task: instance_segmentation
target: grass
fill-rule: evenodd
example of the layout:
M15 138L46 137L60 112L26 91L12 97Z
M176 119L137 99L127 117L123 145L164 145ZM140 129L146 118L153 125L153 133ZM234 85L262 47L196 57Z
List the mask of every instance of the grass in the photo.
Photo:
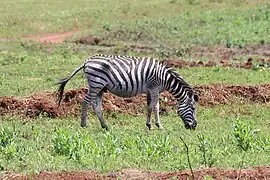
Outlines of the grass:
M0 95L8 95L25 96L36 92L49 91L55 91L58 87L54 85L57 81L57 79L69 76L74 69L82 63L87 56L83 54L78 55L71 51L67 50L66 51L56 48L56 52L51 54L47 52L38 54L30 53L26 51L16 53L12 53L7 51L0 52L0 75ZM216 67L202 68L204 67L178 69L177 71L192 85L219 83L221 82L229 84L261 84L269 82L270 75L270 71L262 69L256 71L252 70L228 68ZM76 88L87 85L85 78L80 72L76 77L69 82L67 88Z
M57 87L53 85L57 79L68 76L87 56L98 53L122 54L158 57L166 57L176 53L188 53L189 47L196 45L202 46L223 45L242 48L250 44L270 44L269 4L267 0L254 1L250 0L239 1L233 0L180 0L162 1L158 0L144 1L115 1L79 0L75 3L70 0L64 2L58 1L26 0L17 2L5 1L0 1L0 96L26 96L36 92L55 91ZM89 127L85 129L80 128L78 118L51 119L43 117L26 122L16 117L2 116L0 126L0 174L6 171L25 173L36 173L47 170L55 171L92 169L105 172L128 167L155 170L180 170L188 168L187 160L184 147L179 138L182 136L189 146L191 162L194 169L206 166L226 168L243 168L253 166L269 165L269 145L270 141L269 126L269 107L258 104L237 105L210 107L198 107L198 129L194 132L185 130L181 121L177 115L171 112L166 116L162 116L162 121L166 131L147 131L145 125L145 116L130 116L122 114L112 117L105 113L112 131L108 133L102 131L96 117L91 114L88 121ZM176 69L190 84L195 85L215 83L240 84L258 84L269 83L270 71L263 69L253 70L216 67L207 68L192 68ZM75 30L75 35L70 40L89 34L101 36L109 43L117 44L114 48L67 43L56 45L33 43L27 42L22 38L37 35ZM138 52L123 48L125 44L141 43L155 48L149 52ZM80 73L66 87L75 88L88 85Z
M264 165L268 165L270 158L266 155L269 153L270 143L269 124L265 120L270 116L268 108L257 105L243 105L241 106L222 106L213 108L199 107L198 112L198 121L199 125L197 131L191 131L185 130L183 124L177 114L171 113L167 116L162 116L162 122L166 130L162 131L155 130L150 132L145 127L145 116L139 116L135 117L119 114L116 118L106 117L112 132L106 133L101 130L100 125L96 117L90 116L88 120L89 127L85 129L81 129L77 118L57 119L42 118L25 123L15 118L7 117L2 120L0 127L0 132L13 132L7 136L10 141L4 146L0 146L0 166L2 170L10 170L15 172L28 173L37 173L41 171L51 171L93 169L105 172L128 167L167 171L179 170L188 168L184 147L179 138L181 135L189 146L191 162L194 169L204 166L204 160L202 154L201 146L205 146L207 159L207 165L224 168L237 168L241 159L242 150L238 148L237 141L234 136L234 131L233 127L236 119L247 125L254 124L254 128L261 130L256 136L263 139L254 141L253 148L247 151L246 157L242 168L251 166ZM247 116L238 112L248 111L251 115ZM204 142L198 138L203 135L204 137ZM226 116L220 114L217 112L225 112ZM1 141L4 135L0 135Z
M28 0L14 3L6 1L0 3L0 11L2 15L0 18L1 26L0 33L2 38L8 38L63 31L78 29L83 32L88 33L115 38L115 32L121 36L117 38L127 41L134 41L149 42L165 46L169 45L174 46L178 46L182 44L200 44L204 45L219 44L225 44L229 41L235 42L254 43L258 43L263 40L266 44L270 39L268 22L270 14L268 1L262 0L255 2L251 0L239 1L232 0L224 1L210 1L206 0L198 1L177 0L167 1L151 0L146 2L142 0L134 2L128 2L117 0L106 2L94 0L95 1L78 0L75 5L73 1L36 1ZM136 34L140 34L140 36L136 38Z

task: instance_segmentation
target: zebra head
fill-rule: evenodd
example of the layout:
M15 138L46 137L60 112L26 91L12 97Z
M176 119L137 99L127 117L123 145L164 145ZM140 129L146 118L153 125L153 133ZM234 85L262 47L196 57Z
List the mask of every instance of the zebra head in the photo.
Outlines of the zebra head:
M197 126L196 117L196 112L195 114L196 108L196 103L198 100L198 95L196 95L193 91L189 90L188 91L184 98L180 101L178 101L178 113L181 118L183 121L186 129L191 129L195 130L196 126Z

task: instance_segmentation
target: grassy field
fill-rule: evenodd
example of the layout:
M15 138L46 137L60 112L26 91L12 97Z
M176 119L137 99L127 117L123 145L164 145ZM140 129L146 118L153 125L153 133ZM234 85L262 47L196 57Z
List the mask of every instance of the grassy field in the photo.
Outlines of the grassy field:
M35 92L41 92L45 90L51 91L55 91L58 87L54 85L58 79L68 76L72 73L72 71L82 63L84 59L83 55L78 55L67 50L66 52L56 52L52 54L40 55L42 54L34 55L26 51L19 53L14 53L7 51L0 52L0 64L2 65L0 68L0 80L1 84L0 93L2 95L8 95L25 96ZM195 85L215 83L219 83L221 82L229 84L261 84L269 82L270 76L270 72L266 69L257 70L247 69L239 69L227 67L201 67L177 69L177 70L190 84ZM86 80L82 73L79 73L67 86L67 88L77 88L81 86L87 86Z
M122 40L127 41L131 40L140 41L147 43L153 43L164 46L170 45L176 47L182 44L198 44L207 45L221 43L225 43L229 41L236 43L258 43L261 41L270 42L269 29L269 18L270 14L268 0L262 0L256 1L248 0L239 1L237 0L224 0L218 1L200 0L176 0L166 1L152 0L146 2L142 0L138 1L126 1L116 0L107 2L95 0L89 1L84 0L72 1L34 1L29 0L13 2L0 1L0 11L2 15L0 18L0 37L5 38L5 37L14 38L25 36L29 36L61 31L80 30L79 35L83 32L114 38L115 33L120 33L118 40Z
M156 0L146 1L124 1L116 0L108 1L84 0L72 1L26 0L17 2L5 1L0 1L0 96L27 96L37 92L54 91L58 88L54 84L56 80L68 76L87 56L97 53L101 49L106 53L117 53L142 56L146 54L155 57L159 57L165 53L182 51L191 46L203 46L222 45L242 48L251 44L268 44L270 40L269 30L270 4L265 0L256 1L248 0L237 1L233 0L180 0L162 1ZM192 167L196 169L202 167L241 168L269 165L270 138L269 104L236 104L207 107L198 106L198 129L194 132L185 130L179 117L173 112L161 117L166 131L147 131L145 125L145 115L133 116L122 114L112 117L105 113L112 132L103 132L96 117L89 115L89 127L85 129L80 128L79 118L52 118L40 117L26 122L21 118L7 115L1 116L0 131L0 174L9 171L21 173L37 173L41 171L81 170L90 169L106 172L128 167L155 170L173 171L177 170L188 169L187 159L184 144L179 140L182 136L189 147ZM258 70L248 69L227 68L217 66L176 69L191 85L219 83L247 85L269 83L270 72L266 67ZM26 41L23 37L29 37L64 31L75 31L75 35L67 43L59 44L45 44ZM106 42L114 43L118 46L113 49L97 46L75 44L70 41L87 35L95 35L105 38ZM127 43L138 43L155 47L151 52L123 51L123 45ZM67 89L76 88L87 85L85 80L80 73L67 85ZM184 57L189 59L188 55Z
M185 148L179 138L183 137L189 147L191 161L193 168L208 167L233 168L245 168L251 166L268 165L270 160L268 155L270 146L269 141L269 124L264 120L270 117L269 108L256 105L252 105L236 106L225 106L213 108L207 108L199 107L198 112L198 129L194 132L185 130L179 117L175 114L171 113L167 116L161 116L165 131L156 130L149 132L144 125L145 123L145 116L140 116L134 117L121 114L114 118L106 117L112 132L107 133L101 130L99 123L95 116L90 116L88 120L89 126L87 129L81 129L79 125L79 119L68 118L64 119L52 119L42 118L25 123L15 118L4 118L0 126L1 147L0 160L1 169L27 173L37 173L41 171L49 171L94 169L104 172L128 167L167 171L188 169ZM234 129L234 125L240 125L238 121L244 124L237 129ZM239 139L243 138L243 142L237 138L239 131L243 131ZM250 146L247 151L243 151L242 147ZM251 124L254 124L254 129L245 129L252 127ZM246 111L251 115L243 115ZM245 152L245 159L242 158ZM232 112L235 110L240 112ZM239 114L242 110L243 114ZM260 132L256 131L260 128Z

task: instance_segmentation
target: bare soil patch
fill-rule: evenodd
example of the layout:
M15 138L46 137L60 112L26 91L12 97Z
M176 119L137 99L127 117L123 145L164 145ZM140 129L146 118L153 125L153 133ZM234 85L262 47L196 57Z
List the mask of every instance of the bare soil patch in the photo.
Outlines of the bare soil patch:
M242 56L254 57L268 59L270 58L270 44L248 44L241 48L237 47L231 47L229 48L224 45L204 46L197 46L193 47L190 53L192 58L196 59L205 58L215 60L235 60L241 57Z
M61 106L58 110L56 99L56 94L51 92L37 93L30 96L21 98L12 96L4 96L0 97L0 115L16 115L33 118L40 116L57 117L78 116L80 111L81 103L87 91L86 86L81 88L75 89L65 91ZM270 102L270 84L242 86L238 85L229 85L218 83L218 84L194 86L194 88L199 96L199 104L203 106L214 106L222 104L240 103L258 103L265 104ZM145 113L146 105L146 95L138 95L137 97L129 98L122 98L115 96L110 93L105 93L103 99L103 110L107 111L109 114L119 112L133 115ZM166 92L162 93L160 98L161 108L161 113L165 113L176 108L176 102L170 93Z
M191 171L187 170L172 172L163 172L145 171L137 169L124 169L119 171L106 173L107 174L102 174L96 171L82 171L60 172L42 172L38 174L29 176L17 174L9 173L5 174L5 178L20 179L80 179L138 179L168 179L172 178L183 179L192 179ZM206 179L203 177L209 176L215 179L270 179L270 167L255 167L250 169L235 169L231 170L227 169L220 169L216 168L202 169L194 171L194 179L199 179L197 180Z
M54 44L64 42L66 39L67 38L72 36L76 31L69 31L67 32L55 33L38 36L33 36L24 38L27 40L31 40L37 42L46 43L50 43Z

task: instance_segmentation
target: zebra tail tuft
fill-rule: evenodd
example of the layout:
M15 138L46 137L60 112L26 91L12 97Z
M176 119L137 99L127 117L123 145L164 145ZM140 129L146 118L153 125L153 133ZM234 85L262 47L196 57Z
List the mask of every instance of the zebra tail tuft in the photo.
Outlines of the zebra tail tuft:
M60 106L64 91L65 86L70 79L71 78L63 78L65 79L60 79L58 83L55 83L59 85L60 84L59 88L58 89L57 97L58 107L59 109Z
M59 109L60 105L62 99L65 86L70 79L74 76L82 69L85 67L85 63L81 65L81 66L74 70L72 74L70 74L72 75L68 77L63 79L60 79L58 83L55 84L57 85L61 84L60 85L58 89L57 98L58 103L58 107Z

